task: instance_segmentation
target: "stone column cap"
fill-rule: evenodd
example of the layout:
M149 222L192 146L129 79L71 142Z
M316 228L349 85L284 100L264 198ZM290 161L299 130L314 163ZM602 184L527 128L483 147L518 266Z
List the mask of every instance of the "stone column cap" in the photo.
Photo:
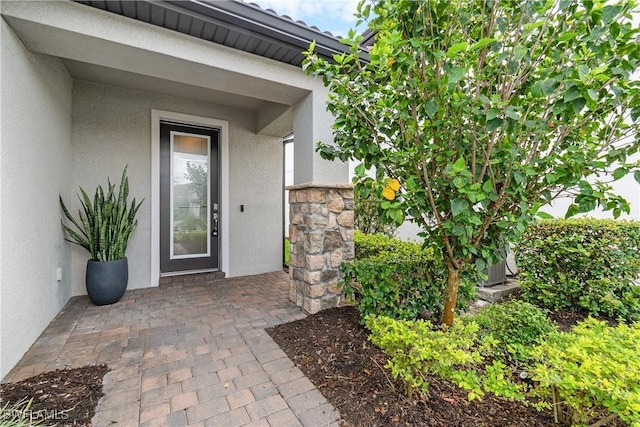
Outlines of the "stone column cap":
M354 188L353 184L345 183L327 183L309 182L307 183L297 184L285 187L286 190L296 190L312 188L335 189L352 189Z

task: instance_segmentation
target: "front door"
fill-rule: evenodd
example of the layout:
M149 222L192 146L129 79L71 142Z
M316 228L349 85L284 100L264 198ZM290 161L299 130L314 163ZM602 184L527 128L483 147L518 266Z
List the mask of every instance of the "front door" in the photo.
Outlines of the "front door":
M219 269L219 244L218 155L219 129L201 127L162 121L160 126L160 270L163 274L192 271Z

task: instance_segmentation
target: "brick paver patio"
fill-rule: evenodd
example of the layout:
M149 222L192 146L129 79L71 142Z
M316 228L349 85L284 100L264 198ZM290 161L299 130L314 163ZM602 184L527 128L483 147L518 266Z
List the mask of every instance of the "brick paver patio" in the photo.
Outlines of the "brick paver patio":
M261 275L217 280L208 275L184 276L176 282L155 288L128 291L118 304L100 307L92 305L87 297L73 297L62 311L3 381L15 381L53 369L105 363L112 369L104 378L104 397L99 401L92 425L155 426L339 426L339 414L269 336L263 328L306 317L303 311L288 300L289 276L282 272Z

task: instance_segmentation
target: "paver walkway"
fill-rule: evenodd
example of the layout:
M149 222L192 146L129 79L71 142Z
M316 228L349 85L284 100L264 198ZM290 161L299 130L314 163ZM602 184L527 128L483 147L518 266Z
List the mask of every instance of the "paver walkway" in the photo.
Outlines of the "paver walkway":
M4 380L15 381L53 369L105 363L112 369L104 378L104 397L99 401L93 425L156 426L339 426L339 414L269 336L263 328L306 317L304 313L288 300L288 275L279 272L260 275L212 281L209 275L184 276L185 281L153 288L128 291L118 304L100 307L92 305L86 296L73 298Z

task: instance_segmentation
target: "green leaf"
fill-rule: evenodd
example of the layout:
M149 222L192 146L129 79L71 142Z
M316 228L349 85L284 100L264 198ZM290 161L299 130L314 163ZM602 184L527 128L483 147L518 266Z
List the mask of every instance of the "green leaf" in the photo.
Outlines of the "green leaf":
M594 76L594 77L598 77L603 74L608 70L608 65L603 65L599 66L590 71L590 74Z
M468 46L468 42L461 42L453 45L447 50L446 54L449 58L454 56L458 53L466 50Z
M456 83L466 76L467 70L467 69L460 67L453 67L450 71L448 81L451 83Z
M425 104L425 110L429 118L433 119L437 110L437 102L434 100L427 100Z
M582 93L574 86L570 88L565 93L563 99L565 103L568 103L582 96Z
M573 109L576 115L580 113L586 104L586 100L584 98L580 97L575 99L571 102L571 104Z
M515 62L521 62L527 52L526 48L522 46L516 46L514 49L514 58Z
M588 74L589 74L590 68L583 64L580 64L578 67L578 73L580 81L585 81Z
M486 115L486 120L489 121L494 119L499 116L499 111L496 109L490 108Z
M554 217L554 216L548 213L542 211L538 211L536 214L536 216L540 217L542 219L553 219Z
M618 167L620 168L615 169L613 173L613 176L614 180L618 180L624 177L628 172L628 170L627 169L623 167Z
M564 42L572 39L576 37L578 33L574 32L566 32L558 38L559 43L560 42Z
M488 180L484 182L482 186L482 190L486 193L491 193L493 190L493 184L491 180Z
M598 92L592 89L588 89L587 92L588 95L591 100L596 101L598 100Z
M455 178L454 177L453 183L456 188L460 189L466 186L468 182L467 178L463 176L459 176Z
M517 121L518 120L520 119L519 113L516 111L514 107L510 106L505 110L505 114L510 118Z
M535 97L543 97L548 95L552 93L555 89L557 84L557 80L553 78L552 78L536 82L531 89L531 94Z
M474 43L471 47L470 50L475 50L479 49L496 41L496 39L494 38L481 38L478 42Z
M495 118L495 119L487 121L487 129L488 131L492 131L497 129L501 127L502 123L502 119L499 118Z
M636 170L635 172L634 170L634 178L636 182L640 184L640 170Z
M393 209L388 211L389 215L398 226L404 222L404 214L402 210L400 209Z
M527 31L530 31L537 28L542 27L546 22L545 20L541 20L531 23L526 24L522 27Z
M604 7L602 17L603 23L607 24L617 17L616 16L620 13L621 9L622 8L618 5L608 5Z
M569 218L579 213L579 206L576 204L574 203L569 206L565 215L565 218Z
M458 198L454 198L451 202L451 210L453 217L455 217L465 212L469 208L469 204L467 200Z
M465 161L463 158L459 158L453 163L452 168L455 173L459 173L465 170L466 170L466 166Z

